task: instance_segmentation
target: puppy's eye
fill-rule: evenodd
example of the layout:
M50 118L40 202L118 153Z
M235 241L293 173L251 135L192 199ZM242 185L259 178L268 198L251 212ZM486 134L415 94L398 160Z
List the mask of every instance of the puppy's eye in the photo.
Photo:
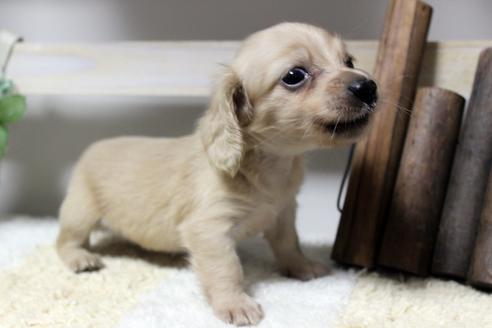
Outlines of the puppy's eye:
M353 59L352 57L347 57L344 61L345 66L347 66L347 67L352 69L354 68Z
M302 67L294 67L288 71L282 79L283 84L289 88L293 89L296 88L300 87L302 85L307 81L309 77L309 73Z

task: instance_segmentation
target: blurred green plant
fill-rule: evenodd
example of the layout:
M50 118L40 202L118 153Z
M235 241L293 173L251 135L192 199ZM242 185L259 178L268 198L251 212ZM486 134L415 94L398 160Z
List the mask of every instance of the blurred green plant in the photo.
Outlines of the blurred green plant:
M6 150L8 138L8 133L7 126L21 118L25 112L27 107L25 97L17 92L12 81L5 79L0 79L0 159L4 156Z

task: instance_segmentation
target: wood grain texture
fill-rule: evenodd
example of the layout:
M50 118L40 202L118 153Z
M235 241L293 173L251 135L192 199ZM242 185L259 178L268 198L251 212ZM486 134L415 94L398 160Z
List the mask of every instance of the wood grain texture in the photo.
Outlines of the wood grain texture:
M466 278L474 245L490 167L492 163L492 137L491 133L492 117L492 47L481 52L478 64L467 113L454 161L440 225L434 256L432 270L433 274L448 276L461 279Z
M20 43L16 46L8 71L10 77L15 80L21 92L25 94L53 95L109 95L201 97L207 97L210 91L211 82L220 68L220 64L228 64L240 42L191 41L189 42L126 42L95 44L85 43L65 44ZM480 51L492 45L492 41L447 41L438 43L433 42L428 44L422 66L419 84L425 86L439 85L464 95L470 95L476 64ZM356 66L367 71L373 71L378 47L378 41L347 41L348 47L356 59Z
M410 121L395 185L394 192L379 255L378 264L382 266L393 268L423 276L429 274L438 227L459 132L464 104L464 98L454 92L434 87L418 89Z
M411 108L416 88L432 11L431 7L419 1L411 0L392 0L389 7L375 67L375 78L378 83L380 98L373 125L367 138L358 144L356 148L347 194L332 255L333 259L341 263L371 268L374 266L386 215L394 185L409 115L405 110Z
M480 219L477 236L471 261L467 279L469 284L479 288L492 289L492 173L489 172L488 184Z

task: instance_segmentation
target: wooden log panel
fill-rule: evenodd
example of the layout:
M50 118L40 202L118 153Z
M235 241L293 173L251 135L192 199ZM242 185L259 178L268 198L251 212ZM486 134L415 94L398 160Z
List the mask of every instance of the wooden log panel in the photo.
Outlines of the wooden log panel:
M378 265L384 266L424 276L428 274L430 269L434 245L447 187L452 162L461 124L461 119L465 100L459 94L443 89L435 87L419 89L410 121L395 186L394 193L379 255Z
M466 278L474 245L490 167L492 163L492 137L491 133L492 117L492 47L481 52L478 64L467 113L454 161L444 207L433 259L432 271L434 274L448 276L460 279Z
M467 279L469 284L481 288L492 289L492 173L489 171L489 176L487 190L481 214L476 241L471 261Z
M341 263L372 268L375 263L388 206L393 189L409 116L406 110L411 108L414 96L426 41L432 11L431 7L422 2L413 0L393 0L390 4L387 14L376 63L375 78L379 86L380 99L372 128L367 138L358 144L356 148L348 189L333 251L332 258Z

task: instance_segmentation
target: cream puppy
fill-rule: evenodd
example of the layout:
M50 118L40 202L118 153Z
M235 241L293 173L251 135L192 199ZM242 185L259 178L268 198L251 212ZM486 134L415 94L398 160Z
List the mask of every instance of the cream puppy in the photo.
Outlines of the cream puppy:
M199 122L195 133L179 138L124 137L96 142L85 152L76 166L67 194L60 211L60 231L57 242L58 253L69 268L77 272L102 268L101 259L87 249L89 234L101 220L111 229L144 248L155 251L170 252L187 251L205 294L218 318L237 325L257 324L263 317L262 308L244 291L242 269L235 247L238 240L262 233L271 246L281 271L291 277L307 280L328 274L325 267L306 258L301 251L295 228L296 196L303 179L303 154L310 150L352 143L358 140L368 125L376 102L376 85L365 72L355 69L343 42L337 37L319 28L300 23L283 23L253 34L244 41L231 64L224 72L215 88L209 108Z

